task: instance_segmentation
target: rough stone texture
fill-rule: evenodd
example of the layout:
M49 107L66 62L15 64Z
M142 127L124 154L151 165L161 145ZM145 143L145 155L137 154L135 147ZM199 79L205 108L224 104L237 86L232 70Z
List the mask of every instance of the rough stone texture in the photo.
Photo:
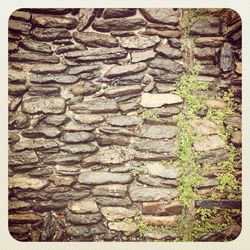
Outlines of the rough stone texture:
M113 173L105 172L87 172L80 174L78 182L85 184L89 184L96 185L110 183L117 183L124 184L132 182L133 179L132 178L130 174Z
M143 121L141 120L143 119L133 116L111 116L107 118L107 123L113 126L121 126L119 127L128 126L132 126L141 125Z
M97 196L103 196L120 197L125 197L127 193L127 186L123 185L115 184L111 184L113 185L102 185L96 186L92 189L92 193Z
M79 214L67 213L66 218L67 221L75 224L78 225L94 224L100 222L101 218L102 220L102 215L100 213L86 214Z
M170 126L154 125L145 125L141 127L139 134L141 137L153 139L169 139L175 137L178 131L178 127L174 126Z
M129 190L129 193L132 201L142 202L151 201L165 200L169 201L174 198L178 195L178 191L177 193L176 189L168 188L160 188L142 187L137 187Z
M9 59L10 61L19 62L33 63L31 62L47 63L54 64L59 63L59 59L57 56L53 55L49 55L40 53L30 52L20 52L9 55Z
M25 100L22 104L22 111L29 114L44 113L54 113L59 114L64 112L65 108L65 103L64 99L57 97L59 98L41 98L36 97Z
M156 51L163 55L164 56L170 59L178 59L182 58L182 54L180 50L173 48L169 46L159 45L156 49Z
M65 132L61 137L61 141L68 143L76 143L89 142L94 140L95 139L95 135L87 132Z
M33 164L38 162L38 158L36 154L33 150L26 150L28 151L24 151L15 153L11 152L9 155L9 165L20 165L29 164Z
M212 18L210 18L206 20L200 20L194 23L194 24L191 28L190 32L192 35L209 36L219 36L220 34L220 20L216 17Z
M112 222L108 223L108 227L112 230L124 232L126 236L127 235L130 235L136 232L137 230L137 226L133 224L129 224L125 222L121 221L122 222Z
M133 8L128 9L120 8L121 9L117 8L111 8L109 9L105 9L103 13L103 17L104 19L115 18L120 18L125 17L132 16L136 14L136 9L131 9Z
M101 212L105 218L109 221L113 221L122 219L127 218L134 217L138 212L137 210L124 208L125 207L103 207L102 209L101 207Z
M137 38L130 36L132 37L121 37L120 39L122 48L123 47L129 49L144 49L149 48L154 46L161 41L160 40L157 36L147 36L135 37Z
M125 136L117 135L113 134L115 135L100 135L97 139L99 145L101 146L116 145L125 146L130 144L130 139Z
M143 93L142 95L141 102L141 106L147 108L153 108L160 107L165 105L181 103L183 102L182 98L180 96L173 94L155 94Z
M131 94L135 94L141 92L142 88L142 86L138 85L134 85L130 86L124 86L112 89L109 89L105 91L105 96L108 98L112 98L120 96L122 96Z
M65 39L69 39L71 38L71 34L70 33L67 29L63 28L51 28L47 29L41 28L34 28L31 32L32 37L40 41L44 41L48 42L56 40Z
M183 66L179 63L173 60L168 59L161 57L157 57L150 62L149 66L152 68L161 69L168 72L180 73L183 72Z
M95 202L96 201L88 200L81 200L77 201L73 201L69 203L68 204L68 208L71 212L80 214L91 213L95 213L99 211L99 210Z
M166 202L146 202L148 203L143 203L143 208L142 213L146 215L150 214L151 215L156 215L161 216L168 215L181 214L183 209L183 207L181 203L177 202L171 202L170 204Z
M32 138L41 138L39 137L46 138L54 138L58 136L61 132L58 128L54 127L35 127L37 128L33 128L27 129L22 131L22 135L25 137Z
M196 151L202 152L203 151L207 151L216 149L223 148L225 145L224 141L217 135L212 135L206 138L201 141L197 142L194 143L194 147Z
M220 66L223 71L226 72L232 70L233 66L233 53L232 48L230 44L231 43L224 43L224 44L221 50L220 62Z
M194 133L200 135L205 135L218 134L219 132L219 128L216 124L212 122L207 120L197 119L198 120L193 120L191 123L192 128Z

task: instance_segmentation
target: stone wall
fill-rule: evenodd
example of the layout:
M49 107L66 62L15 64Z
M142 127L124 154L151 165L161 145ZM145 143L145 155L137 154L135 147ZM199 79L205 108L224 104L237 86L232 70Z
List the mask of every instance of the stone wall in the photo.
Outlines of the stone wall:
M224 10L207 10L208 19L198 19L190 25L189 33L195 43L183 50L185 40L183 27L187 10L176 9L23 9L14 12L9 19L9 231L14 238L23 241L115 241L134 240L138 241L157 240L169 241L183 240L173 228L177 224L185 206L178 200L181 172L179 168L169 164L178 159L177 152L180 146L176 137L180 129L175 118L180 113L185 113L185 99L178 94L178 79L184 74L188 73L198 61L203 66L198 78L207 82L209 88L193 95L208 95L203 111L198 114L200 118L192 121L193 131L199 135L206 135L192 145L195 151L204 154L200 164L207 162L211 165L205 182L197 187L202 197L195 201L194 207L240 209L240 200L222 197L214 202L209 199L209 192L220 184L216 174L218 163L228 159L229 154L225 148L226 143L220 136L220 125L203 119L209 109L224 110L229 103L218 98L230 89L234 93L233 104L237 114L226 118L222 126L230 125L232 129L227 144L232 142L239 153L241 145L241 20L235 12ZM199 240L213 240L237 237L240 230L240 216L233 218L233 230L214 234L210 232ZM233 173L239 183L241 178L240 156Z

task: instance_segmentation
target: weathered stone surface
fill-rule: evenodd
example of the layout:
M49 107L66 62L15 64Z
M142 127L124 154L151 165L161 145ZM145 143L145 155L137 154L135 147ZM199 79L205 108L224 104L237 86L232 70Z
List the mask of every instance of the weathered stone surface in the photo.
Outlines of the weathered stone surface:
M144 201L157 201L162 199L163 200L167 200L169 201L177 196L178 194L177 190L172 188L159 188L153 187L155 188L147 187L134 187L136 188L131 188L129 191L130 197L132 200L133 201L143 202Z
M18 200L13 200L15 201L9 201L8 208L10 210L15 210L30 209L32 205L32 204L27 202Z
M107 123L113 126L122 126L120 127L127 126L135 126L140 125L144 122L143 121L142 119L135 116L126 116L118 115L116 116L111 116L106 119Z
M28 35L30 32L31 28L31 24L29 23L16 20L9 19L9 20L8 24L9 30L20 33L24 35Z
M144 19L140 18L129 18L117 19L113 18L115 19L99 19L95 20L93 24L92 23L92 28L98 31L105 32L115 31L134 30L138 29L144 26L145 26L146 23Z
M178 145L176 141L174 140L165 141L161 141L157 140L158 141L153 140L143 139L139 141L134 143L133 145L134 149L138 150L138 151L154 153L168 153L172 156L174 156L178 149Z
M115 134L124 135L131 136L135 135L134 132L131 131L127 129L120 127L122 128L114 127L99 127L99 130L102 132L109 134Z
M129 37L121 37L120 39L120 43L122 47L129 49L144 49L149 48L155 46L158 42L159 44L160 40L159 37L155 36L133 36Z
M102 234L106 233L107 230L103 225L99 224L94 224L96 225L78 226L69 226L66 231L68 235L75 237L89 237L94 234Z
M155 163L149 163L145 165L145 166L147 173L148 174L153 176L158 177L169 179L177 179L179 176L180 175L178 169L174 168L167 167L163 165L164 164L157 162L153 162Z
M127 17L132 16L136 14L136 9L131 9L133 8L128 9L122 8L118 9L120 8L109 8L105 9L103 13L103 17L104 19L117 18Z
M151 28L147 28L145 32L144 33L145 35L152 36L157 36L163 38L177 38L181 37L181 32L178 30L159 30Z
M70 145L72 144L68 145L65 145L60 147L61 150L66 152L69 153L75 154L75 153L79 154L78 153L82 154L87 153L93 153L97 151L98 151L99 148L94 144L92 143L83 143L85 144Z
M35 168L30 171L29 171L28 175L32 177L42 177L49 176L53 173L53 169L50 167L37 167L39 168Z
M134 63L140 62L142 61L146 61L154 58L156 54L153 50L147 50L149 51L133 52L131 54L131 59L132 57L131 62Z
M9 144L13 144L17 143L20 139L20 136L15 133L16 132L8 131L8 142Z
M200 152L205 151L213 150L223 148L225 145L224 141L217 135L212 135L206 138L201 141L197 142L194 143L194 146L195 150Z
M13 111L13 112L17 110L17 109L21 103L22 101L22 97L9 96L8 105L8 107L9 111Z
M19 84L18 85L14 84L9 84L8 87L8 93L11 95L15 96L19 96L23 94L27 91L29 87L27 85Z
M129 144L130 144L130 139L125 136L112 134L111 135L107 135L103 134L104 135L100 135L97 139L98 144L101 146L116 145L125 146Z
M224 148L220 148L218 149L207 151L200 152L198 159L200 163L205 163L214 164L228 160L229 155L227 150L224 149Z
M67 213L66 218L67 221L75 224L76 225L81 225L98 223L102 219L102 215L100 213L86 214L79 214Z
M48 15L62 15L67 14L69 13L71 9L67 8L31 8L27 9L24 9L22 10L27 11L31 13L45 14Z
M121 76L138 73L147 69L147 64L143 62L142 62L135 64L121 65L115 66L110 69L106 72L105 77L110 78Z
M182 73L184 69L182 65L179 63L172 60L161 57L157 57L150 62L149 66L152 68L161 69L167 71L167 72Z
M78 76L70 75L47 75L45 76L31 76L31 77L30 81L34 83L43 84L49 84L53 83L64 84L71 84L76 83L79 79L79 77Z
M192 28L191 26L190 34L193 35L210 36L219 36L220 34L220 22L219 18L215 17L211 18L207 18L206 20L199 20L193 24Z
M33 66L30 71L31 73L40 74L47 74L51 73L55 74L64 72L67 68L67 65L59 64L53 64L55 65L47 64L37 64Z
M41 201L43 202L37 202L33 205L32 209L35 211L40 212L42 212L54 210L59 210L63 209L67 207L67 203L65 202L46 201Z
M71 44L62 46L56 48L55 52L58 56L59 55L69 52L74 51L86 50L86 47L84 45L80 44ZM65 43L66 42L62 43L65 44ZM63 41L62 39L61 41Z
M90 195L90 191L88 190L81 190L81 192L72 191L68 191L60 193L54 193L52 194L52 198L50 198L54 201L63 201L67 202L65 201L77 200L87 197ZM58 187L57 188L58 190Z
M64 124L70 121L70 118L68 116L64 115L48 115L43 121L48 124L56 126L59 126Z
M109 221L113 221L136 216L138 212L138 210L121 207L102 207L101 210L101 212L105 218Z
M8 81L11 83L17 84L21 83L25 83L26 81L26 74L24 72L11 69L9 69L8 76Z
M140 128L139 133L139 134L141 137L155 139L169 139L175 137L178 131L178 127L169 125L164 125L166 126L160 125L144 125Z
M20 189L18 193L17 191L16 197L19 199L26 199L24 200L32 202L34 200L46 200L50 199L50 194L48 192L44 191L42 192L34 190L27 190L27 191L22 189L21 191Z
M145 184L149 186L158 187L176 187L180 184L179 183L177 180L173 179L166 179L159 177L154 177L150 175L140 175L137 179L137 181L143 184Z
M176 80L179 76L179 74L173 73L167 73L165 70L153 68L149 70L149 74L153 76L153 77L156 82L171 83L175 82Z
M71 38L71 34L70 33L67 29L61 28L52 28L48 29L40 28L34 28L31 32L32 37L35 39L42 41L50 42L51 41L63 39L69 39Z
M125 222L121 221L122 222L112 222L108 223L108 227L112 230L119 231L123 232L125 235L130 235L136 232L137 231L137 227L136 224L129 224Z
M94 84L96 83L83 83L79 82L81 83L74 85L71 87L71 91L74 96L85 95L91 95L95 93L101 89L101 86L99 85Z
M79 174L80 170L80 166L57 166L59 165L55 166L56 173L60 174L61 175L75 175Z
M124 163L128 161L129 159L129 157L123 150L119 149L103 149L94 154L84 158L82 161L82 166L87 166L96 164L111 165L115 165Z
M127 197L123 198L109 197L104 196L106 197L97 197L96 200L97 203L103 206L127 206L131 205L131 202L129 198Z
M209 47L207 46L214 47L220 47L225 40L226 40L225 37L198 37L195 39L195 43L197 47Z
M34 96L59 96L60 94L60 89L61 91L60 87L49 86L45 86L44 85L40 86L30 86L29 89L29 95Z
M143 93L141 99L141 106L147 108L153 108L160 107L164 105L175 104L184 102L180 96L173 94L155 94Z
M91 200L80 200L78 201L73 201L69 203L68 204L68 208L71 212L79 214L91 213L95 213L99 211L98 207L95 201Z
M96 196L103 196L120 197L125 197L127 193L127 186L125 185L114 184L110 185L103 185L95 186L92 190L92 194Z
M36 16L32 18L32 23L36 26L46 28L61 28L72 29L76 28L77 24L77 20L75 18L54 16L47 16L44 15L40 16Z
M152 9L148 8L150 9L140 9L141 14L150 22L156 23L160 23L173 25L177 25L178 23L178 19L177 15L174 10L175 9L167 8L156 8Z
M46 179L42 179L32 178L25 175L17 174L9 178L9 188L15 188L28 189L39 190L43 188L48 185L48 181Z
M88 125L81 124L71 121L64 127L64 131L76 132L77 131L85 131L90 132L96 129L95 128L95 127Z
M241 131L237 131L232 133L232 137L231 139L232 143L236 145L237 146L241 146L242 142L242 133Z
M158 216L142 215L142 220L147 224L152 226L161 227L165 227L174 225L177 221L177 217L176 215L166 216Z
M169 45L174 48L180 49L181 47L181 43L179 39L175 38L169 38L168 41Z
M100 115L88 114L78 114L74 116L74 119L78 122L86 124L94 124L102 122L104 119L104 117Z
M93 141L95 139L95 135L87 132L64 132L61 137L61 141L68 143L73 143L88 142Z
M29 138L41 138L39 137L46 138L54 138L58 136L61 132L58 128L54 127L45 126L43 127L39 127L27 129L22 131L22 136Z
M125 86L113 88L107 89L104 94L107 98L113 98L115 97L127 95L139 93L141 92L143 87L140 85L133 85L131 86Z
M53 53L51 49L51 46L45 43L40 42L32 40L33 39L24 39L19 42L19 46L27 50L32 51L44 53L51 54Z
M209 76L211 76L218 77L220 73L221 72L219 68L213 65L206 65L204 68L203 66L200 72L200 75Z
M164 240L169 241L173 241L178 237L177 234L176 234L172 232L146 232L142 235L144 235L144 237L149 238L155 240L162 241Z
M116 82L116 83L118 86L129 85L133 85L143 82L143 77L144 79L145 74L141 73L137 74L135 74L119 77L119 78Z
M199 188L204 188L202 189L206 188L209 188L214 187L220 184L219 183L219 182L217 178L207 178L203 183L199 185Z
M94 19L95 18L95 14L96 14L94 9L90 8L81 8L79 11L78 25L77 27L78 31L82 31L90 26L90 25Z
M172 203L164 202L146 202L148 203L143 203L143 205L142 214L149 215L149 214L154 215L163 216L170 215L181 214L183 209L183 205L179 202L170 202Z
M173 91L175 91L177 87L176 86L175 84L165 83L156 83L156 86L155 84L158 93L167 93Z
M64 176L54 175L54 174L50 176L50 181L51 181L57 186L68 186L72 185L75 181L75 178L71 176Z
M119 44L118 40L112 36L104 34L101 34L93 32L85 32L77 33L79 32L74 32L73 35L74 40L79 43L85 44L86 46L95 47L117 47Z
M217 50L214 48L209 47L205 47L203 48L197 48L195 51L195 57L200 60L207 60L214 59L216 55Z
M15 113L9 117L9 129L22 129L26 128L30 126L30 121L29 117L25 114L23 113L17 112Z
M9 155L9 165L14 165L12 166L28 164L33 164L38 162L38 158L36 154L33 150L27 150L29 151L25 151L16 153L10 152Z
M49 55L38 53L32 52L28 52L24 51L26 52L22 52L14 53L9 55L9 59L10 61L23 62L30 63L34 62L45 63L51 63L49 64L59 63L59 59L57 56L53 55Z
M221 100L207 100L205 103L205 104L208 108L215 109L225 109L227 107L227 103Z
M239 200L220 200L216 201L212 200L199 200L194 202L196 207L201 207L211 209L211 208L220 207L228 209L241 209L241 201Z
M162 44L156 47L156 52L158 52L164 56L170 59L178 59L182 58L182 54L181 51L175 48L173 48L169 46L163 45Z
M49 97L45 98L33 97L22 102L22 111L29 114L44 113L50 113L59 114L64 112L65 110L65 103L64 99L57 97L52 97L54 98Z
M19 20L29 22L31 17L31 14L28 12L23 11L19 10L14 11L11 15L10 18L10 19Z
M191 121L191 125L194 133L200 135L207 135L218 134L219 132L220 131L218 126L213 122L203 119L198 119Z
M101 172L87 172L81 173L78 180L80 183L94 185L106 184L108 183L112 184L112 183L116 184L116 183L120 184L124 184L132 182L133 179L131 175L129 174L117 173L113 173L105 172L99 171Z
M13 148L14 151L20 151L29 149L44 150L52 148L57 148L58 146L57 142L49 140L40 140L24 139L14 145Z
M236 68L235 67L235 72L241 75L242 73L242 62L235 62Z
M221 48L220 61L220 68L221 68L223 72L227 72L233 69L234 59L232 48L231 44L227 42L225 44L224 42L222 49Z
M42 216L37 213L31 212L27 212L29 213L10 214L9 215L8 217L10 225L11 224L25 224L29 223L34 224L32 223L42 222L43 220Z
M69 165L75 164L80 162L81 161L81 157L79 155L65 154L61 153L59 154L54 154L44 155L42 159L44 163L50 164Z
M10 233L12 236L17 235L24 235L29 233L30 229L25 225L23 226L19 225L15 226L9 225L8 229Z
M119 110L119 108L116 102L112 100L104 99L95 99L88 101L84 101L81 103L70 106L70 110L71 110L76 113L83 113L87 111L93 114L104 113L117 113Z
M120 103L118 104L119 108L121 111L126 113L131 111L138 110L140 107L139 102L128 102L124 103Z
M68 72L67 73L71 75L73 75L77 74L84 73L96 70L97 70L101 67L98 65L82 65L80 66L76 66L69 68Z

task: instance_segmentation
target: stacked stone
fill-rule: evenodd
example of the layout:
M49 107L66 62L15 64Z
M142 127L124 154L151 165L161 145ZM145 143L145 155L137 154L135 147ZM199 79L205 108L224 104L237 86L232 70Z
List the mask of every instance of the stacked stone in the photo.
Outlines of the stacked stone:
M173 199L179 196L177 190L179 173L177 169L163 166L161 160L175 159L178 146L176 139L178 128L172 116L181 112L183 99L175 94L176 80L184 71L182 54L180 50L180 10L168 9L24 9L13 12L9 21L9 184L10 191L9 212L10 234L20 241L77 241L100 240L120 240L124 236L140 237L136 225L125 223L124 219L133 218L139 215L149 224L157 227L174 225L183 207ZM202 74L215 86L220 86L218 81L220 74L225 68L235 77L233 61L224 59L232 50L231 45L221 35L219 19L212 22L194 26L191 31L197 35L196 43L198 48L196 57L210 68ZM174 239L176 235L169 233L148 233L141 239ZM215 153L205 156L214 158L223 146L216 136L216 131L208 138L215 141L216 148L210 148ZM142 119L141 113L150 111L157 115L158 119ZM138 176L132 174L137 166L142 166L147 170ZM212 62L221 48L220 68ZM196 145L197 150L203 151L204 145Z

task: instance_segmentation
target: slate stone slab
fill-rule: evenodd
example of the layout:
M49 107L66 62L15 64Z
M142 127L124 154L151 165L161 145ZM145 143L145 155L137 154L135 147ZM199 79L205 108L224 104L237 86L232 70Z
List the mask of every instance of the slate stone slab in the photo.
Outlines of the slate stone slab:
M19 62L31 63L34 62L45 63L54 64L59 63L59 59L57 56L53 55L47 55L39 53L31 52L17 52L19 53L14 53L9 55L9 59L10 61Z
M237 200L220 200L216 201L212 200L197 200L199 201L195 201L195 206L198 207L206 208L210 209L212 208L219 207L229 209L241 209L241 201Z
M140 49L140 50L152 47L159 43L160 42L160 38L156 36L130 36L128 37L121 37L120 39L120 43L122 47L129 49Z
M51 28L47 29L41 28L34 28L31 32L31 36L35 39L40 41L44 41L48 42L56 40L65 39L69 39L71 38L71 34L67 29L61 28Z
M38 162L38 158L36 154L33 150L26 150L28 151L16 152L17 153L10 152L9 155L9 165L14 165L12 166L28 164L33 164Z

